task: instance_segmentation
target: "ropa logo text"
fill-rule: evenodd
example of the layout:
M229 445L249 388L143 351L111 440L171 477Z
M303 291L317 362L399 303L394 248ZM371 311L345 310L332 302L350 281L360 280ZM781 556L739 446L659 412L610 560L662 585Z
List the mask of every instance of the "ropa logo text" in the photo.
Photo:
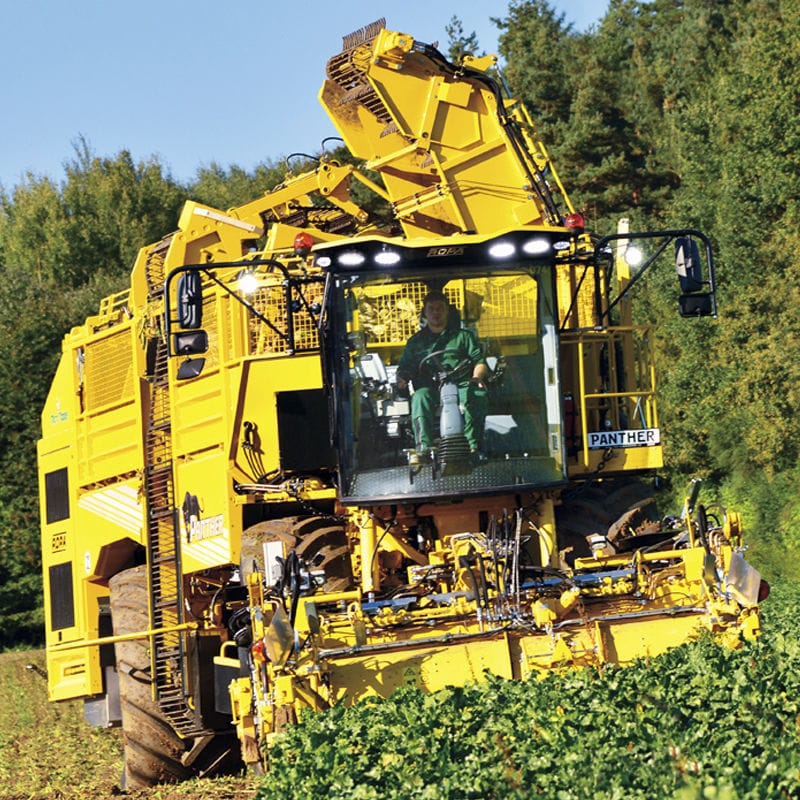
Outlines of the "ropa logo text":
M464 254L464 247L452 246L446 247L437 247L429 248L426 257L444 257L462 255Z

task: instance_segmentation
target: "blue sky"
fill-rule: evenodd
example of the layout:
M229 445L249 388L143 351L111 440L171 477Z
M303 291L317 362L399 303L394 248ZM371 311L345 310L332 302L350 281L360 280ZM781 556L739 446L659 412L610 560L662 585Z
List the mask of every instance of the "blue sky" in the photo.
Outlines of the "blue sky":
M498 30L490 18L506 18L509 0L465 0L455 3L432 0L340 0L336 2L267 0L0 0L0 183L7 191L23 181L27 172L61 181L78 137L84 137L96 155L108 157L128 148L136 161L156 156L177 180L190 180L200 166L236 164L248 170L263 161L274 161L292 152L318 152L322 139L336 132L316 100L328 58L340 50L342 36L383 16L388 28L409 33L420 41L447 46L446 26L454 14L461 19L465 33L475 31L482 49L495 52ZM551 6L578 30L585 30L603 16L609 0L550 0Z

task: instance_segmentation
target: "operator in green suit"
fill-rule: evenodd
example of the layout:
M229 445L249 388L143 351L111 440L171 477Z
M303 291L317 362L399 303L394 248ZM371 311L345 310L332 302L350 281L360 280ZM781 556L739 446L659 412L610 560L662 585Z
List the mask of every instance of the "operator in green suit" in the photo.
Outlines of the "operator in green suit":
M439 393L433 376L439 367L434 361L447 368L452 368L464 360L468 361L466 376L458 382L459 402L464 414L464 434L473 453L479 455L488 403L485 382L490 374L480 346L474 333L453 322L450 305L442 291L433 290L427 294L423 302L423 310L426 326L409 338L398 365L397 386L400 391L406 391L410 382L414 389L411 399L411 414L417 452L411 455L412 463L419 463L419 457L433 446L438 427L436 414L439 398ZM423 363L428 355L442 351L442 356Z

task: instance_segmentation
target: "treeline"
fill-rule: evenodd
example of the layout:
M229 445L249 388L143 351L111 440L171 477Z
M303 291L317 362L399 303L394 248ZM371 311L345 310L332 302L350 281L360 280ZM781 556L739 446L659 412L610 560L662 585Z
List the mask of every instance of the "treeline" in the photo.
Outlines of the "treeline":
M9 191L0 186L0 648L41 641L43 631L36 444L40 434L40 414L59 359L63 335L96 311L102 298L129 285L129 275L138 249L174 230L182 205L189 197L222 209L246 202L279 183L286 176L284 164L263 164L250 173L235 166L200 168L191 184L181 185L157 159L136 162L128 150L107 158L94 155L86 140L78 139L61 181L33 174Z
M612 0L600 24L586 35L575 35L543 0L510 3L507 17L499 21L506 80L525 101L572 197L599 233L613 233L619 216L630 217L632 230L691 226L707 232L714 240L720 319L684 321L676 314L674 278L668 269L650 273L642 290L647 302L641 322L655 322L661 422L665 435L665 483L678 503L691 476L704 479L703 502L719 501L744 513L754 562L768 575L797 578L800 549L800 471L797 466L800 443L800 347L798 307L800 296L800 58L800 0Z
M511 1L505 16L497 20L504 75L514 94L525 101L573 199L598 233L612 233L620 216L630 217L632 229L684 226L708 231L715 247L720 309L718 320L684 321L677 317L670 273L653 271L643 284L642 320L657 323L661 426L666 440L665 486L677 499L691 476L704 478L704 501L718 500L744 513L756 562L769 576L798 576L791 555L800 554L799 466L800 324L800 250L798 246L800 131L800 0L612 0L602 22L587 33L578 33L543 0ZM180 184L157 158L138 161L127 151L101 158L80 138L61 179L31 174L16 187L0 187L0 627L0 645L37 641L42 633L36 456L41 408L60 354L62 334L96 310L99 298L125 287L137 249L174 229L182 202L190 197L223 209L249 200L280 182L286 171L281 161L267 161L250 172L236 166L200 168L192 181ZM480 51L480 43L455 20L449 28L451 54ZM424 40L434 32L411 31Z

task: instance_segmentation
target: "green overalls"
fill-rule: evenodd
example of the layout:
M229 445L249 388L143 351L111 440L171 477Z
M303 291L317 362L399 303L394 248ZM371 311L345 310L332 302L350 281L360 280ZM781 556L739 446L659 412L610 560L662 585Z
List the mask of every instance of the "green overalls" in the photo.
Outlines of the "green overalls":
M474 333L467 329L457 329L447 328L437 335L427 327L410 337L399 361L397 375L413 384L414 392L411 398L411 414L417 450L422 451L431 448L438 435L438 423L436 412L439 402L439 392L433 378L438 366L430 361L420 369L421 362L433 352L446 351L436 362L447 368L453 368L464 359L469 359L469 370L466 377L458 383L459 402L464 414L464 434L472 451L477 451L481 447L488 403L486 390L469 381L475 365L484 361L482 350Z

